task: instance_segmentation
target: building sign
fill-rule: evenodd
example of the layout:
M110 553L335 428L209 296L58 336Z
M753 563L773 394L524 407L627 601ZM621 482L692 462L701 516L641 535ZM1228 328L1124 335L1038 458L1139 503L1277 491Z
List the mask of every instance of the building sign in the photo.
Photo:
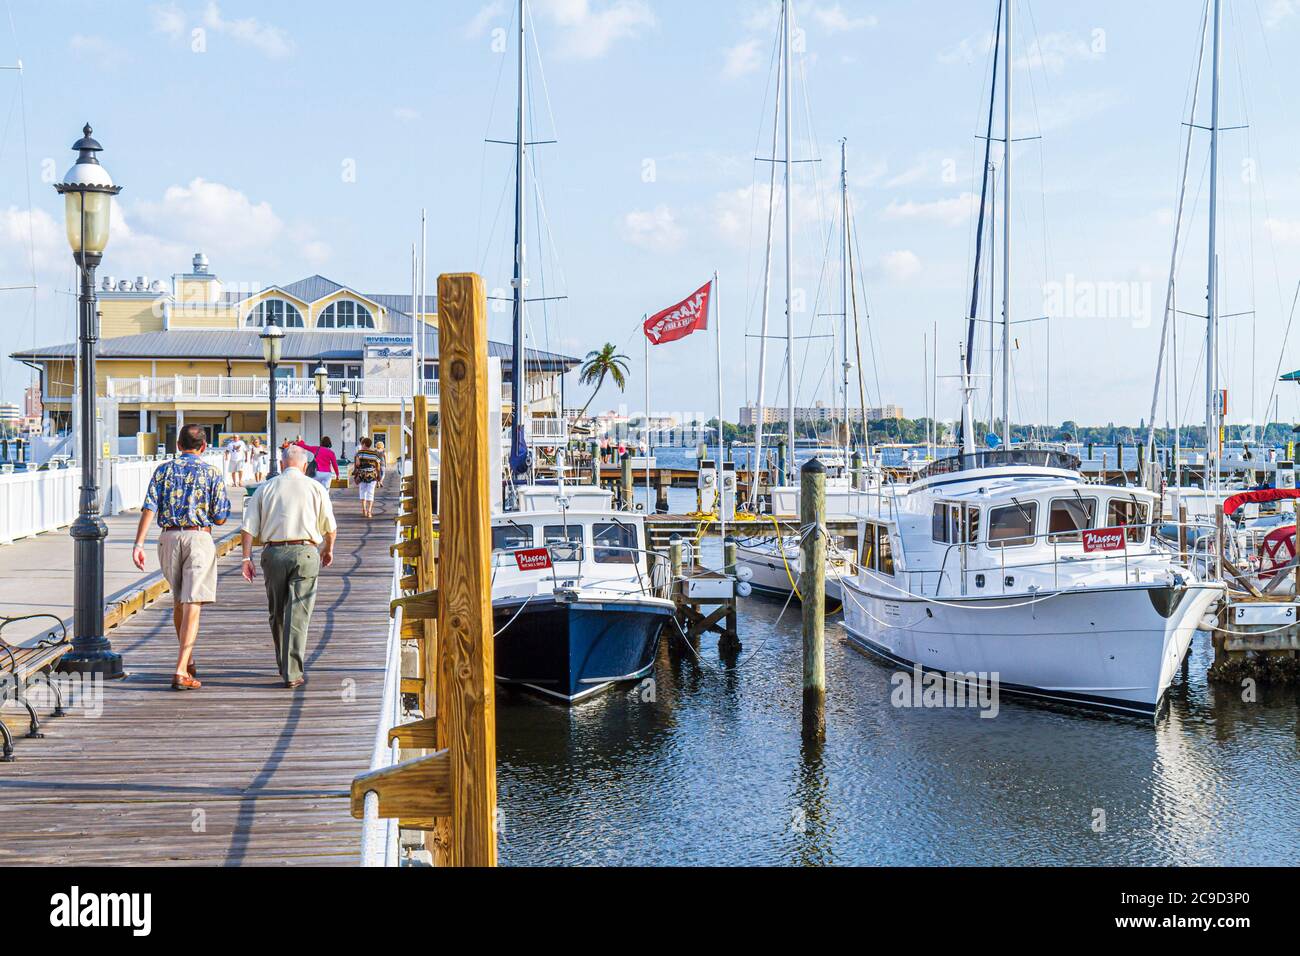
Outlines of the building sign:
M538 571L550 569L552 565L548 548L517 550L514 555L519 571Z
M412 336L377 335L365 337L366 358L383 359L412 358L414 353Z
M1082 531L1082 542L1085 553L1110 552L1125 550L1125 527L1104 529L1086 530Z

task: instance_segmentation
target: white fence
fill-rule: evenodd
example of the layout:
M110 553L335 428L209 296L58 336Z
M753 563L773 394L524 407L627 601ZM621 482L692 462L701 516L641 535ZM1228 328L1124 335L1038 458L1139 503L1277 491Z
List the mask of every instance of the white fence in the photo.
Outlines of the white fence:
M32 471L0 475L0 544L7 544L19 539L69 526L77 517L81 477L81 468L71 467L40 471ZM110 516L139 508L143 503L150 479L160 462L153 459L130 459L116 458L101 462L100 489L103 515ZM222 468L222 456L211 452L203 458L218 469Z

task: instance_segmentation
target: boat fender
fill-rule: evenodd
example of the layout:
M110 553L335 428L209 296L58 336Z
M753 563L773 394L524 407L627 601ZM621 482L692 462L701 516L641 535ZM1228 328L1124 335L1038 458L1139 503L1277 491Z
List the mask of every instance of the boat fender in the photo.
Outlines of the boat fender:
M740 581L736 586L736 592L739 597L744 598L748 598L752 593L752 586L746 581Z

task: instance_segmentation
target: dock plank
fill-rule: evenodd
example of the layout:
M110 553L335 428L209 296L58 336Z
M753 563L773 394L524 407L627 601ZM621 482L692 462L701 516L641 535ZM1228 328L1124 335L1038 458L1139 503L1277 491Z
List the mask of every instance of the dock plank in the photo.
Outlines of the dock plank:
M250 586L241 579L238 550L220 562L219 604L205 609L195 658L204 689L182 694L169 689L176 651L169 597L147 607L112 632L114 647L124 654L129 677L103 687L102 712L97 717L79 708L44 724L45 740L19 740L16 762L0 766L0 865L355 865L359 855L360 824L349 815L350 780L368 767L383 683L397 485L390 479L370 521L362 519L353 491L335 491L334 504L340 527L334 566L322 572L308 648L306 687L294 692L283 688L276 673L261 580ZM5 717L13 725L20 713L7 707Z

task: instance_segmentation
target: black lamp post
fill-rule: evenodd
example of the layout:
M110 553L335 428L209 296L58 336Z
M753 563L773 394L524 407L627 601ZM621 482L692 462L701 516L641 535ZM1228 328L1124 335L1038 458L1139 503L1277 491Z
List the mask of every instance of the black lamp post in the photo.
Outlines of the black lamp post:
M328 385L328 370L322 365L317 367L313 374L315 387L318 395L318 444L324 436L324 426L323 422L324 408L324 398Z
M276 477L280 470L280 453L277 440L277 392L276 369L281 360L284 331L278 325L266 325L259 337L262 343L264 359L268 369L269 381L269 400L268 423L269 448L271 455L269 477Z
M341 414L342 432L341 437L343 457L345 461L347 460L346 448L346 418L347 410L352 402L352 395L348 386L345 383L340 390L339 398L341 407Z
M91 137L92 129L87 123L82 138L73 147L79 158L56 189L65 199L66 233L80 271L79 320L80 374L78 384L79 393L81 485L78 516L69 530L74 542L74 633L72 650L60 660L60 671L101 675L107 679L124 677L123 662L104 635L104 542L108 530L101 516L97 475L99 459L95 409L97 322L94 285L96 272L108 240L112 197L121 191L95 156L103 147Z

